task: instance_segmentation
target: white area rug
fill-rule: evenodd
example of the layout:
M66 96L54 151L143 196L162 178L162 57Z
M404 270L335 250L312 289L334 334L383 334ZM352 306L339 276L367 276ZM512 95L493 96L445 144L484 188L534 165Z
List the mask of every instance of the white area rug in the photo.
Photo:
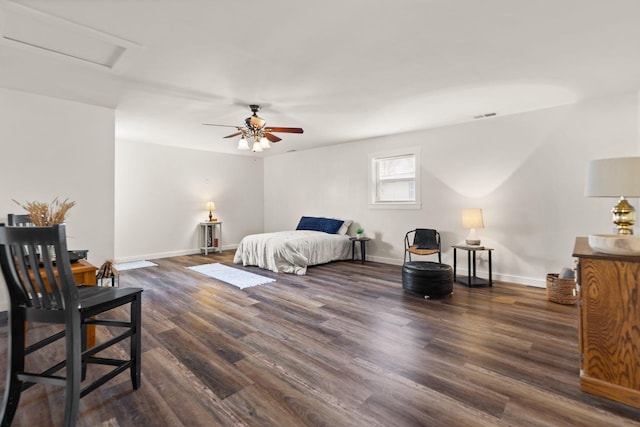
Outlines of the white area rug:
M149 261L134 261L136 262L132 262L115 264L115 268L119 271L122 271L134 269L148 267L156 266L158 265L154 263Z
M207 264L189 267L187 268L208 276L226 282L241 289L276 281L274 279L227 266L219 263L213 263L211 264Z

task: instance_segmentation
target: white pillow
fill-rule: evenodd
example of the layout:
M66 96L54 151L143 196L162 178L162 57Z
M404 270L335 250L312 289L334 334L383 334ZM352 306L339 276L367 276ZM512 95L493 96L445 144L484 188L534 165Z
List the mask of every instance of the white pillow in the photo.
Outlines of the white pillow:
M342 225L336 234L342 235L346 235L349 227L353 222L352 220L344 220L344 221Z

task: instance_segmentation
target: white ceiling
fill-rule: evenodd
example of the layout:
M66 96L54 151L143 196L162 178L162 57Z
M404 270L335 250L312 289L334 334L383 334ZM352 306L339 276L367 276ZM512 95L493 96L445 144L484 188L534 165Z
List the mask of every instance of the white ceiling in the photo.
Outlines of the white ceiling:
M205 122L240 126L250 114L247 104L262 104L260 115L270 126L303 127L305 134L279 134L283 140L260 156L474 120L474 116L495 112L504 115L565 104L600 95L640 89L640 0L325 0L321 2L286 0L0 0L0 86L115 108L117 139L240 154L235 148L236 139L221 139L235 130L201 125Z

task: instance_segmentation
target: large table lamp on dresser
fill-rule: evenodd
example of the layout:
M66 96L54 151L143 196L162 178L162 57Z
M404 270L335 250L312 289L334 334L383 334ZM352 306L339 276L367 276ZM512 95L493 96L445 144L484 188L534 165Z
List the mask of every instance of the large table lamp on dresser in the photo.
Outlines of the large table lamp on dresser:
M611 210L615 226L619 235L632 235L635 221L635 210L632 205L628 203L626 197L640 197L640 157L622 157L592 160L588 163L585 191L586 197L604 197L619 198L618 202Z

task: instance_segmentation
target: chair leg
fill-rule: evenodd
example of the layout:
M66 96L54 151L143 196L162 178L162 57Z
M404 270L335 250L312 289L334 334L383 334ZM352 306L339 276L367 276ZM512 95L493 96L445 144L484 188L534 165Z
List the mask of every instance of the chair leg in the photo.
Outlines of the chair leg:
M6 381L3 402L2 413L0 417L1 422L0 426L6 427L10 426L14 418L19 403L22 387L22 382L18 380L18 373L24 371L25 329L25 320L22 313L17 313L13 315L14 310L10 310L8 346L7 353L7 368Z
M138 389L140 385L141 375L141 294L137 294L131 304L131 325L135 328L134 335L131 336L130 341L130 355L132 362L130 370L132 385L134 390Z
M83 352L88 349L87 348L87 328L86 324L82 323L81 328L81 351ZM83 359L82 362L81 381L84 381L86 377L87 368L87 364Z
M63 426L68 427L75 426L79 410L79 406L81 387L81 383L83 367L81 349L82 351L82 335L80 323L79 313L72 314L78 318L66 324L67 331L66 338L66 383ZM78 326L73 327L74 324Z

